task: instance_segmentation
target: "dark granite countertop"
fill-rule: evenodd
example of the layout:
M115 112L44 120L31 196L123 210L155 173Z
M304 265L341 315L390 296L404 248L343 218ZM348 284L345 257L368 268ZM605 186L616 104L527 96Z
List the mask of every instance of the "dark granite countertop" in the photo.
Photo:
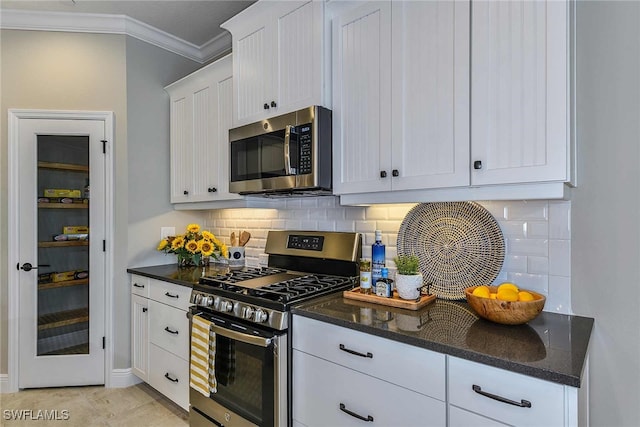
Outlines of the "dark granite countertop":
M128 268L126 272L155 279L173 283L184 286L191 287L198 282L199 278L205 275L214 275L219 273L228 271L228 265L212 263L206 267L199 267L179 268L177 263L145 267L136 267Z
M339 293L317 299L294 307L292 313L299 315L457 357L557 383L580 388L590 337L594 322L592 318L544 312L528 324L515 326L501 325L479 318L465 302L438 300L417 311L403 309L347 299Z

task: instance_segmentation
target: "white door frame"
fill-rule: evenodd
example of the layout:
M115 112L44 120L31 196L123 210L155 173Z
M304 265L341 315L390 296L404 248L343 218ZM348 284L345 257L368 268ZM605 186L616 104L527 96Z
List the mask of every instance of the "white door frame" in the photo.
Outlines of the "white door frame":
M98 111L76 111L8 109L8 240L9 246L18 240L18 169L19 121L23 119L76 120L102 120L105 124L106 151L105 156L105 234L107 242L105 257L105 333L106 338L105 353L105 386L110 387L113 368L113 300L114 220L114 161L113 157L114 137L114 112ZM19 263L17 251L8 251L8 388L7 392L18 392L19 364L19 271L11 267Z

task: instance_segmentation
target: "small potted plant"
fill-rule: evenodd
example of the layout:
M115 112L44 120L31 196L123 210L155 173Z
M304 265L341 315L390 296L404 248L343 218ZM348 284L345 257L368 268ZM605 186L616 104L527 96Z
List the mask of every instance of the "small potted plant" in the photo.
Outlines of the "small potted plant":
M400 255L394 259L397 269L395 284L399 297L403 299L417 299L420 295L420 291L423 285L423 277L419 270L419 258L415 255Z

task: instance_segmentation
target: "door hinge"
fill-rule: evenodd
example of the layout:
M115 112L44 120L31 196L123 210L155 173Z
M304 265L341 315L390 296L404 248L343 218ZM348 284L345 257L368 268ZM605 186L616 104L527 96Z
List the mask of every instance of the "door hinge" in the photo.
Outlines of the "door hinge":
M101 140L102 144L103 152L103 154L106 154L106 148L107 140Z
M103 240L102 244L103 243L102 247L103 245L103 252L106 252L106 240Z
M106 345L106 338L104 335L102 338L102 348L105 349Z

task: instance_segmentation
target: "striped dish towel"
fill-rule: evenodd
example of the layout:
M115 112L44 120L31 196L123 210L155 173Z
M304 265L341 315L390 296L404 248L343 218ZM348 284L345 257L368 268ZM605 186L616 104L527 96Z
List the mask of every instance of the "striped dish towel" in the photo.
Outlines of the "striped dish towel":
M190 366L190 387L208 397L212 391L214 393L217 391L215 375L215 347L216 343L215 334L211 329L211 322L195 314L192 319L191 345Z

